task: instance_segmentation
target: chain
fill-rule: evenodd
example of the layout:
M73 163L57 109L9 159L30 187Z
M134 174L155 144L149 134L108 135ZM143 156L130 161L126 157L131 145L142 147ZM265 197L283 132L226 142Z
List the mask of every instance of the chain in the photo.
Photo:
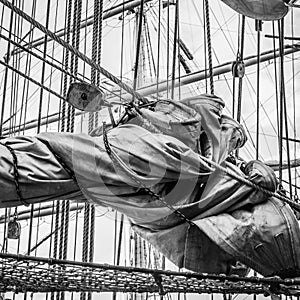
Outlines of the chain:
M104 121L103 126L103 139L105 148L107 153L110 157L112 161L124 171L125 171L130 178L138 184L140 188L144 189L149 195L155 199L160 201L161 202L172 211L181 219L185 222L189 224L190 226L195 225L195 223L188 219L185 215L168 203L159 195L153 191L135 177L133 171L128 167L126 165L119 156L111 147L108 141L106 130L106 125Z
M296 203L287 197L271 191L241 176L214 162L199 154L200 157L207 163L211 165L217 169L224 172L231 177L236 180L243 183L248 186L253 188L258 191L261 192L270 197L274 197L288 204L295 209L300 212L300 204ZM225 160L225 164L227 164L228 166L228 164Z

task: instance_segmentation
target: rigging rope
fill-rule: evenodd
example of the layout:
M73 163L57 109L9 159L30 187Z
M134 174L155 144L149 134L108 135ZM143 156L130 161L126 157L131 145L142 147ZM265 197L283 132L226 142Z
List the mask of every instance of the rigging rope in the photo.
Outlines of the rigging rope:
M4 113L6 101L6 93L5 92L7 88L8 72L8 68L5 68L4 78L3 87L3 92L1 109L0 124L0 137L2 134L2 125L4 118ZM14 12L12 10L10 15L9 34L9 40L7 45L6 60L8 63L10 56L10 51L11 45L10 41L12 38L12 29L14 16ZM14 0L12 1L12 5L14 5Z
M297 134L296 125L296 103L295 98L296 93L295 86L295 58L294 60L295 56L293 52L292 55L292 76L293 80L292 85L293 97L293 119L294 133L293 131L294 139L294 159L295 161L297 157L296 154L297 156L296 148L297 150L296 139ZM298 193L296 185L297 183L297 170L295 167L294 178L295 176L295 180L294 187L295 185L294 193L295 201L298 200ZM291 14L291 21L292 35L293 40L294 38L294 11L292 11ZM294 39L292 42L292 47L294 44Z
M284 119L285 130L286 144L287 158L289 183L290 195L292 198L292 187L291 182L292 184L291 174L290 153L289 141L288 122L287 108L286 99L285 87L284 60L283 50L284 48L284 21L283 19L279 21L278 20L279 30L279 47L281 55L280 58L280 89L281 111L282 109L281 114L283 114L282 118ZM282 123L281 138L282 140L283 138L283 125Z
M67 14L65 22L65 29L66 43L68 43L69 45L70 39L71 22L72 4L72 0L68 0L67 2L66 0L66 8ZM61 131L64 132L65 130L66 110L66 103L64 100L61 105ZM64 49L64 67L67 71L69 67L69 49L65 48ZM67 90L68 82L68 78L66 74L64 74L63 81L63 94L65 97Z
M210 15L209 11L210 9L208 0L205 0L204 3L205 16L206 26L206 36L207 40L208 58L209 75L210 83L210 94L214 94L214 86L213 73L212 54L211 36L210 21Z
M95 212L90 204L86 202L84 212L83 236L82 251L82 261L88 262L86 261L92 260L93 252L90 246L94 247L94 225ZM101 51L100 47L101 43L101 37L99 38L99 29L102 33L102 28L99 28L100 24L102 21L102 16L99 16L101 11L103 10L103 0L99 1L95 0L93 4L94 9L93 14L94 20L93 24L92 47L92 59L98 64L100 64ZM95 124L98 123L98 112L90 112L88 119L88 133L90 134L97 125ZM99 71L92 67L91 70L91 83L98 86L100 83ZM80 297L81 300L86 300L86 294L81 292ZM88 296L89 300L91 298L91 294L89 292Z
M45 35L44 46L43 52L43 56L41 72L41 78L40 82L43 86L45 79L45 69L46 65L45 61L47 52L47 43L48 45L47 39L47 35ZM40 133L41 127L42 108L43 100L43 95L44 89L41 88L40 91L39 107L38 112L38 118L37 133ZM47 30L49 26L50 12L50 0L47 1L46 18L46 23L45 27Z
M122 171L125 171L129 177L137 183L144 189L148 192L149 195L162 202L172 211L191 226L195 224L190 220L183 214L168 203L161 197L157 194L147 187L134 176L133 172L121 159L110 147L109 142L108 142L105 129L107 129L104 122L103 129L103 139L105 147L107 152L110 156L113 161L116 165L120 167ZM274 197L288 204L295 209L300 212L300 204L294 202L287 197L271 191L258 185L247 179L226 168L219 164L214 162L207 158L199 154L199 155L205 162L219 170L224 172L234 179L238 180L246 185L255 189L265 194L270 197ZM162 132L154 125L136 110L137 111L132 111L135 115L142 123L145 128L149 129L153 132L158 133ZM225 161L225 166L229 163Z
M99 9L98 16L99 14L98 22L97 27L98 25L97 36L98 46L97 53L97 64L101 65L102 47L102 39L103 17L103 9L104 11L103 4L103 0L100 0L99 5ZM95 207L94 205L90 205L90 228L89 255L89 262L93 262L94 258L95 236ZM96 85L100 87L100 72L98 71L96 75ZM95 127L98 127L98 112L96 112L95 117ZM88 292L88 299L92 299L92 294ZM111 110L111 108L109 108L110 115L112 115ZM113 118L111 117L111 118L113 122Z
M241 120L241 116L242 98L242 92L243 78L239 78L238 94L238 98L237 115L237 121L240 122ZM243 61L244 55L244 47L245 29L245 17L243 14L242 18L241 33L240 45L240 49L239 56L241 61Z
M261 45L261 35L260 35L262 28L262 21L256 19L255 24L255 28L257 32L257 80L257 87L256 92L257 96L256 109L256 125L257 123L256 132L256 158L258 161L259 157L259 139L260 119L260 61L261 55L260 51Z
M174 28L173 47L173 51L172 70L172 76L171 95L171 99L174 99L175 81L176 63L177 62L178 62L177 52L178 48L178 44L179 28L179 0L177 0L175 6L175 17ZM178 70L180 67L181 66L178 66Z
M138 26L137 37L136 50L136 54L134 68L133 85L133 89L135 90L137 89L138 81L138 73L140 66L139 67L140 53L142 44L141 41L142 41L143 29L144 9L144 0L141 0L139 9Z
M1 3L9 8L14 12L22 17L51 38L58 43L69 50L71 52L75 54L79 58L100 72L106 77L113 82L118 85L127 92L139 100L144 103L148 103L148 99L137 92L105 69L96 63L91 59L75 48L71 45L67 43L62 39L55 35L53 32L46 28L41 24L7 0L0 0Z
M162 5L162 1L160 0L158 2L158 23L157 43L157 60L156 67L157 65L156 72L156 86L157 86L156 96L158 99L159 94L158 90L160 71L160 60L161 42L161 23Z

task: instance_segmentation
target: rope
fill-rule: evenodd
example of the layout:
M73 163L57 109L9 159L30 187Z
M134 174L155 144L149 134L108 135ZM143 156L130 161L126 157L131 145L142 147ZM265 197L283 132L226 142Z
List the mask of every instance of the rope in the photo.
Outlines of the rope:
M139 11L138 28L137 36L136 53L134 69L133 88L135 91L137 87L138 76L139 66L139 62L141 46L142 34L143 19L144 15L144 0L141 0L140 5Z
M257 101L256 106L257 104L256 111L256 120L257 124L256 131L256 159L260 158L259 157L259 137L260 117L260 55L261 39L260 34L262 23L262 21L258 20L256 20L255 27L256 27L257 35Z
M159 8L158 9L158 25L157 42L157 61L156 66L157 64L156 73L156 86L157 86L156 96L158 99L159 94L158 90L159 86L160 66L160 60L161 42L161 20L162 8L162 4L161 0L159 0L158 3Z
M280 57L279 55L280 62L279 69L280 67L279 83L280 99L278 108L279 110L279 134L278 132L279 138L279 146L278 144L279 150L279 179L281 183L282 177L282 171L283 155L282 151L283 145L283 138L282 140L283 134L283 100L282 93L283 89L283 84L282 80L283 80L282 76L283 62L283 54L282 47L283 45L280 41L279 46ZM281 25L279 20L278 23L278 32L281 33Z
M284 48L284 22L282 19L279 34L279 42L281 55L280 66L280 79L281 77L280 93L282 101L283 106L283 110L285 125L286 148L287 154L288 173L289 183L290 194L292 197L292 187L291 183L292 183L291 173L290 152L289 140L288 123L287 108L286 99L285 86L284 65L284 54L283 56Z
M67 43L62 39L57 36L51 31L43 26L43 25L15 6L7 0L0 0L1 3L9 8L14 12L22 17L51 38L77 56L83 61L100 72L106 77L113 82L118 85L127 92L136 98L140 101L144 103L148 103L148 99L137 92L133 90L133 89L109 72L82 53L76 49L71 45Z
M287 197L271 191L254 183L251 181L241 176L214 162L199 154L200 157L206 162L213 166L217 169L224 172L231 177L243 183L248 186L253 188L261 192L270 197L274 197L288 204L292 207L300 211L300 205L294 202ZM225 164L228 165L228 164L225 160Z
M166 76L167 80L167 86L166 91L167 89L167 93L166 97L169 98L169 75L170 55L169 56L170 48L170 0L167 0L167 51L166 55L167 59Z
M292 55L292 76L293 80L292 85L292 90L293 98L292 96L293 102L293 122L294 130L293 134L294 140L294 160L296 160L297 156L297 151L296 138L297 134L296 119L296 97L295 74L295 56L293 52ZM297 191L297 186L296 188L297 180L297 170L295 167L294 172L294 178L295 182L294 197L297 198L298 198ZM291 14L291 22L292 34L292 38L294 38L294 11L292 11ZM292 46L294 46L294 41L293 39Z
M8 149L12 156L13 160L13 167L14 181L18 198L21 204L26 205L24 206L29 206L29 204L28 202L24 200L20 187L19 178L18 166L18 162L17 157L13 149L6 143L0 143L0 144L4 146Z
M5 70L3 82L3 92L1 109L0 128L0 137L2 134L2 125L4 118L4 113L6 101L6 94L8 93L4 92L7 90L8 72L8 68L5 69ZM12 10L10 16L9 34L9 38L8 42L7 49L6 61L8 62L9 60L10 50L11 46L10 41L12 38L12 31L13 21L13 17L14 15ZM14 2L14 0L13 0L12 5ZM4 12L4 7L3 10Z
M93 261L94 251L94 243L95 221L95 207L89 204L86 204L84 214L83 242L82 249L82 261ZM94 21L93 26L92 49L92 58L99 66L101 55L102 23L103 5L103 1L94 0ZM94 113L89 113L88 129L88 133L91 133L94 127L98 125L98 112ZM97 69L93 68L91 70L91 80L92 84L99 85L100 83L100 73ZM81 292L80 299L82 300L86 299L86 294ZM91 293L88 293L88 300L92 297Z
M172 70L171 95L171 99L174 99L175 85L175 78L176 64L177 58L176 54L177 54L178 43L179 19L179 1L176 1L175 12L174 32L173 45L173 53Z
M101 64L102 46L102 31L103 25L102 27L103 19L103 0L100 0L99 6L99 10L98 27L98 48L97 62L100 66ZM98 72L96 78L97 76L96 81L97 85L100 85L100 72Z
M12 40L9 40L9 38L5 36L0 33L0 38L10 42L12 44L17 47L18 47L29 54L37 58L42 61L45 61L47 64L61 72L61 73L66 74L70 77L77 81L84 82L84 80L72 74L67 70L52 62L46 59L45 59L41 56L26 48L20 44ZM40 84L40 88L41 87L51 93L55 94L56 96L62 98L64 98L59 94L55 93L55 91L49 89L47 90L46 87L41 84L38 81L38 84ZM8 64L4 62L5 66L9 66ZM16 69L11 66L10 67L14 70ZM30 80L29 78L29 76L25 79ZM58 96L56 95L60 95L61 96ZM25 75L20 75L23 76Z
M47 52L47 35L45 35L44 46L43 53L43 57L41 73L41 78L40 82L43 86L45 79L45 71L46 65L45 61ZM38 116L37 133L40 133L41 127L42 108L43 100L43 95L44 89L42 88L41 87L40 92L39 107L38 112ZM45 28L48 29L50 16L50 0L47 1L46 18L46 24Z
M59 258L66 259L67 257L68 236L69 218L69 201L63 201L61 206L60 233L59 254ZM71 106L64 101L63 100L61 111L62 111L61 118L61 131L64 132L64 131L69 132L71 131L70 125L71 119L70 115L71 111ZM72 10L72 6L73 2L73 0L66 1L66 6L67 14L65 22L65 33L66 43L70 43L71 28ZM68 75L64 72L63 83L63 88L62 90L64 98L66 97L68 88ZM69 65L70 51L65 48L64 51L64 68L68 71ZM74 56L71 52L70 70L70 74L74 74L73 70L74 60ZM65 296L63 292L61 293L57 293L56 298L58 300L63 300ZM72 46L74 46L74 38L75 34L73 32ZM72 77L70 77L70 81L72 81Z
M92 57L93 61L97 61L97 49L98 44L97 42L98 34L98 30L99 6L99 1L95 0L94 3L94 19L93 28L92 47ZM96 83L96 70L97 69L93 68L91 70L91 81L92 83Z
M16 73L17 73L23 77L27 80L30 81L40 87L52 94L61 99L65 99L62 96L46 86L42 85L42 84L23 73L11 66L5 62L4 62L0 60L0 64L5 66L9 69Z
M237 115L237 120L239 123L241 119L241 115L242 97L242 92L243 78L239 78L238 94L238 98ZM242 22L241 37L240 46L240 50L239 57L240 55L240 60L243 61L244 53L244 46L245 28L245 16L242 16Z
M60 215L60 201L56 201L56 209L55 214L56 212L55 219L55 227L53 247L53 257L56 258L57 258L58 247L58 243L59 233L58 231L60 227L59 225ZM54 300L54 293L51 293L51 300Z
M82 261L85 262L87 262L88 254L88 248L87 248L89 232L89 213L90 209L89 204L86 203L85 205L84 216L84 222L83 239L82 257Z
M97 59L97 64L101 65L102 46L102 31L103 13L103 0L101 0L99 4L99 11L98 16L99 14L98 23L98 34L97 38L98 42ZM97 86L100 86L100 72L97 72L96 78L96 82L95 80ZM95 117L95 127L98 127L98 112L96 112ZM112 120L112 112L110 106L108 109L111 117Z
M207 42L208 54L208 61L209 69L210 87L210 94L214 94L214 86L213 73L212 54L211 35L210 25L209 8L209 1L207 0L205 0L205 11L206 29Z

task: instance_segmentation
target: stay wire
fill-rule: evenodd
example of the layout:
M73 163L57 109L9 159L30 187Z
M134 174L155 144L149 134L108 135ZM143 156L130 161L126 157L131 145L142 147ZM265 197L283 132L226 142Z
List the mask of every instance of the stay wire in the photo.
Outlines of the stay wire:
M175 100L174 99L175 87L176 69L176 66L178 62L178 57L177 53L179 40L178 41L179 32L178 34L179 26L179 0L177 0L175 6L175 14L174 29L173 44L173 48L172 67L172 72L171 91L171 99Z
M16 127L16 112L18 109L18 100L19 80L19 74L13 73L11 77L11 92L10 115L14 116L10 119L10 134L13 134ZM20 21L21 21L20 17L16 17L14 21L14 27L13 31L16 33L16 37L21 35ZM20 67L20 55L12 57L12 64L14 68L19 69ZM18 4L22 9L21 5L21 1L19 0Z
M28 237L27 250L30 251L31 246L31 242L33 226L33 218L34 208L34 204L31 205L30 214L30 219L29 226ZM24 299L28 298L27 297L27 293L24 294ZM36 5L34 5L34 14L35 16ZM46 24L46 28L48 25L49 24ZM49 11L48 9L48 13L50 13ZM49 8L48 5L47 8ZM43 84L43 82L40 83ZM49 21L49 18L48 19Z
M170 59L170 0L167 0L167 54L166 52L167 60L166 72L167 86L167 98L169 98L169 77Z
M45 61L47 52L47 43L48 45L47 39L48 37L45 33L44 47L43 54L43 58L41 72L41 79L40 83L43 85L44 85L45 75L45 69L46 65ZM40 92L39 107L38 114L38 118L37 133L40 133L41 127L42 106L43 102L43 93L44 91L41 87ZM50 16L50 6L51 0L48 0L47 2L46 17L46 23L45 28L48 29Z
M122 214L121 213L121 218L119 230L119 234L118 245L117 242L117 217L118 213L116 211L115 216L115 233L114 246L115 244L114 251L114 263L115 265L119 265L120 259L122 242L123 232L124 215ZM122 21L122 25L121 46L121 53L120 62L121 60L120 69L120 77L122 81L123 75L123 71L124 51L124 37L125 37L124 33L125 25L125 21L124 0L123 1ZM113 293L113 300L117 299L116 298L116 293ZM122 90L120 90L120 95L121 97Z
M293 106L293 116L294 136L294 158L296 161L297 155L296 148L297 150L296 139L297 134L296 125L296 104L295 97L296 99L295 78L295 56L293 52L292 55L292 79L293 77L292 84L292 88L293 94L292 92ZM291 22L292 34L292 38L294 38L294 11L293 9L291 12ZM295 167L295 180L294 185L295 187L294 192L295 198L297 198L297 187L296 189L297 183L297 171ZM292 41L292 46L294 46L294 39Z
M156 67L157 65L156 72L156 81L157 89L156 93L157 99L159 95L158 88L159 84L160 68L160 59L161 41L161 22L162 4L162 0L158 0L158 25L157 42L157 60Z
M69 205L68 201L63 201L60 208L61 210L61 214L59 228L54 228L59 231L59 245L58 243L59 251L59 258L65 259L67 252L67 247L66 232L68 232L68 217ZM70 128L70 105L67 105L65 101L62 101L61 104L61 132L69 132ZM65 8L66 13L65 26L65 35L66 43L70 43L71 30L72 10L73 0L67 0ZM69 49L64 49L64 59L63 64L65 69L68 70L69 66L70 53ZM68 77L65 72L63 75L63 85L62 89L63 97L65 98L67 93L68 85ZM62 292L56 294L56 299L64 300L64 293ZM70 73L73 74L72 66L70 66Z
M50 109L50 93L48 93L47 105L46 122L46 128L45 130L47 133L48 129L48 121ZM58 0L56 0L56 4L54 22L54 30L56 31L57 26L58 14ZM52 85L53 73L53 67L51 66L50 70L49 87L53 86ZM51 56L53 59L55 56L55 43L52 43ZM60 87L61 89L61 86Z
M3 92L1 109L0 122L0 137L2 134L2 126L4 118L4 114L6 101L6 97L7 93L6 92L7 88L8 74L8 68L6 67L5 69L3 87ZM11 46L10 40L12 39L12 31L14 16L14 12L15 11L11 10L9 28L9 40L7 45L6 56L6 61L9 62L10 56L9 58ZM12 5L15 7L14 5L15 1L16 0L12 0L11 6Z
M90 204L86 203L85 206L84 213L83 232L82 255L82 261L89 262L89 247L91 236L90 237L91 232L90 227L92 210ZM99 23L100 1L94 0L94 13L93 11L94 19L93 25L92 42L92 58L98 65L98 56L97 54L99 43L98 39ZM90 134L95 127L95 119L97 112L93 113L89 113L88 122L88 133ZM95 85L97 84L97 76L98 70L92 67L91 70L91 83ZM80 296L80 300L85 300L87 295L87 294L81 291ZM92 294L88 293L88 298L90 298Z
M89 243L89 255L88 260L89 262L93 262L94 258L95 230L95 207L94 205L90 205L90 231L89 238L90 236ZM97 34L97 39L98 43L97 48L97 64L101 65L101 54L102 46L101 48L102 40L102 33L103 11L103 0L99 0L99 17L97 22L96 22L98 27ZM96 75L95 82L98 87L100 84L100 72L98 71ZM98 125L98 112L96 112L95 115L95 127L99 126ZM92 298L92 293L88 292L88 299L91 300ZM80 30L79 26L77 30Z
M277 128L278 144L279 146L279 140L280 124L279 105L279 101L278 82L278 76L277 63L276 52L276 48L275 29L275 21L272 21L273 42L274 63L274 72L275 90L276 109L277 113Z
M242 99L242 94L243 88L242 90L243 84L243 78L239 78L238 93L237 111L237 115L236 118L239 123L241 120ZM244 55L244 47L245 41L244 43L245 37L245 17L243 14L242 16L241 34L240 41L240 50L239 52L240 60L243 61Z
M16 84L15 88L11 87L15 92L14 91L15 108L13 112L14 113L14 117L13 131L11 132L15 133L16 126L17 120L16 116L16 112L18 109L18 94L20 82L19 78L20 77L15 75ZM16 18L16 23L15 28L17 28L16 33L17 31L17 36L21 36L23 27L22 25L23 21L23 19L18 18L17 20ZM14 57L13 61L15 61L15 66L16 68L20 68L20 59L21 59L20 55L16 55L18 56ZM20 235L17 241L17 251L16 251L19 255L20 246L21 242ZM14 217L17 222L18 218L18 209L19 208L15 207ZM24 0L19 2L19 6L20 4L21 9L24 9ZM24 101L24 99L21 99L21 109L23 109ZM15 299L16 295L16 293L13 294L13 299ZM22 198L22 194L20 194L19 197L21 196ZM21 122L21 120L20 119L19 126ZM17 159L16 162L17 164ZM37 233L38 235L38 230Z
M287 154L288 172L289 184L290 194L292 198L293 193L292 192L292 184L291 165L291 157L290 152L291 154L290 148L289 137L288 118L287 107L287 103L285 87L285 75L284 64L283 62L282 75L282 86L283 90L282 92L284 104L284 114L285 128L286 148ZM281 47L283 52L284 50L284 17L281 21L282 30L281 39L282 47Z
M282 77L283 61L282 44L279 38L279 49L280 53L279 60L279 106L279 130L278 134L279 138L279 180L281 181L282 177L282 173L283 153L283 139L282 141L283 133L283 94L282 96L283 88L283 79ZM280 21L277 21L278 25L278 32L280 36L282 34L281 29L281 25Z
M262 21L256 19L255 24L255 25L257 33L257 65L256 92L257 99L256 104L256 158L258 161L259 157L259 142L260 122L260 72L261 46L261 31Z
M141 44L143 31L143 27L144 9L144 0L141 0L139 9L138 20L138 29L137 34L136 51L134 68L133 85L133 89L135 90L137 89L138 81L139 63L140 58ZM134 102L134 97L133 100Z

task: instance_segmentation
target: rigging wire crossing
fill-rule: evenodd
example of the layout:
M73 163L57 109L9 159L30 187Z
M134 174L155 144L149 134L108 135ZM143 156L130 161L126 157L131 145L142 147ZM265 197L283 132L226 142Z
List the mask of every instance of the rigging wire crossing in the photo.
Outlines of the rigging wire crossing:
M61 45L66 48L75 55L89 65L98 71L123 89L143 103L148 103L149 101L148 99L137 92L105 69L88 57L74 47L57 36L51 31L24 12L13 4L6 0L0 0L1 3L9 8L14 12L19 15L27 21L33 25L55 41Z

